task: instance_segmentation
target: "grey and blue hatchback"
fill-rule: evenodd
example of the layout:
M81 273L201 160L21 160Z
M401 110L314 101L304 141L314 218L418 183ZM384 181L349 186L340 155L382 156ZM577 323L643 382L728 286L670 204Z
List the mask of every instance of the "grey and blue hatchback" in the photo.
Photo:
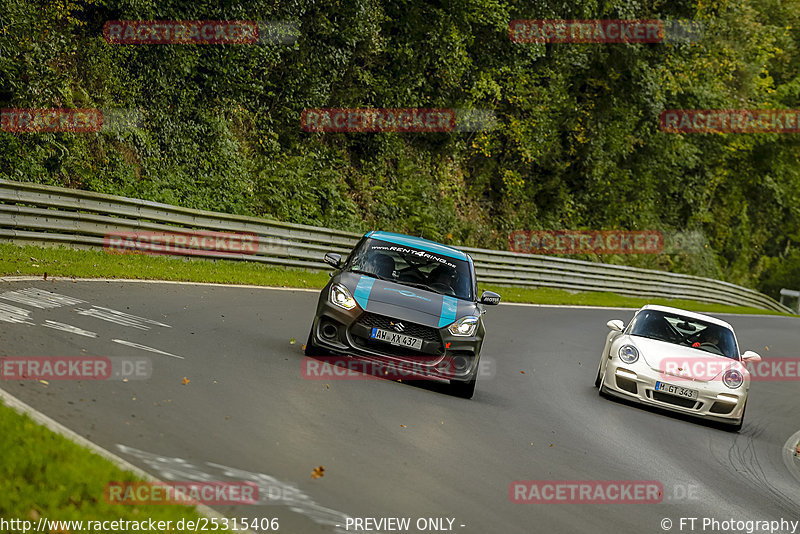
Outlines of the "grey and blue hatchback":
M459 397L472 398L475 389L481 348L485 332L483 321L484 305L499 304L500 295L486 290L478 300L475 270L471 257L463 251L421 238L385 232L373 231L364 235L344 262L339 254L327 253L324 260L336 269L321 294L305 350L307 356L346 355L394 366L415 369L415 377L449 382L451 392Z

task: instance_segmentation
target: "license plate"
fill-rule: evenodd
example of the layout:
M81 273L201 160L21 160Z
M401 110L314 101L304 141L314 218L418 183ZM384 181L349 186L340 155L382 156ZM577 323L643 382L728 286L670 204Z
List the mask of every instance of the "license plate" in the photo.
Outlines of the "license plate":
M671 384L658 381L656 383L655 390L690 399L696 400L698 397L698 391Z
M423 341L422 339L390 331L377 328L373 328L370 335L371 338L389 343L395 345L410 348L417 350L421 350Z

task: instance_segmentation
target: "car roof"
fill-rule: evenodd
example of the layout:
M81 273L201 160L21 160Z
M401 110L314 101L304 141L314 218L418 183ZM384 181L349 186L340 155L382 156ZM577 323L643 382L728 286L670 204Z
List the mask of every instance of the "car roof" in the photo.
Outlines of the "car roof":
M429 252L461 260L468 261L468 257L466 253L455 248L422 238L402 234L380 231L369 231L364 237L378 239L396 244L415 248Z
M660 311L681 315L685 317L701 320L728 328L728 329L733 330L730 324L714 317L698 313L676 308L665 306L648 304L642 307L641 311L646 309Z

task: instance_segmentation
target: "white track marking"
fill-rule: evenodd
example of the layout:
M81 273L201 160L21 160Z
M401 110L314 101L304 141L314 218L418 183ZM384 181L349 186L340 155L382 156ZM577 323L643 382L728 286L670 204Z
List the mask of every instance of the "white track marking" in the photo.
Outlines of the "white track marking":
M167 324L163 323L150 319L143 318L133 315L128 314L111 309L99 306L92 306L95 308L111 313L122 316L138 319L142 320L150 324L167 328L171 328L171 326Z
M167 328L171 328L171 326L160 322L111 309L99 306L92 306L92 309L76 309L75 311L80 315L94 317L106 321L143 330L150 330L148 324L155 325Z
M350 516L345 513L320 505L308 494L299 489L297 485L263 473L253 472L206 461L196 464L178 457L163 456L120 444L116 444L117 449L122 453L134 457L157 473L159 477L166 480L207 482L226 480L254 483L258 488L258 505L273 505L286 506L292 511L299 514L324 527L329 527L331 531L344 534L348 530L343 526Z
M85 301L75 298L57 294L44 290L33 288L25 288L25 289L0 293L0 298L31 306L36 308L43 309L55 308L63 306L69 306L85 302Z
M30 319L30 311L6 304L0 302L0 321L14 323L34 325L34 324Z
M112 339L112 341L123 345L164 355L180 359L185 359L184 357L176 355L143 345L119 339Z
M75 334L87 337L96 338L97 334L93 332L86 330L82 329L78 327L67 324L49 320L45 320L42 326Z

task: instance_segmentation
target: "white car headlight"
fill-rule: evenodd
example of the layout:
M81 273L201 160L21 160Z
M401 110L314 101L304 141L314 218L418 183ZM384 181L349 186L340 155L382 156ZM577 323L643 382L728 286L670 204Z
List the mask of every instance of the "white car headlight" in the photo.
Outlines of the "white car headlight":
M448 331L455 336L470 336L474 335L478 325L479 318L475 316L465 316L453 323L448 327Z
M330 295L330 301L335 305L347 310L353 309L356 305L356 301L350 294L347 288L340 284L335 284L331 286Z
M639 357L639 352L634 346L630 345L622 345L619 350L618 353L620 360L627 364L631 364L637 361Z
M742 373L737 370L733 369L728 369L723 375L722 381L728 388L735 389L741 386L743 382L743 377Z

